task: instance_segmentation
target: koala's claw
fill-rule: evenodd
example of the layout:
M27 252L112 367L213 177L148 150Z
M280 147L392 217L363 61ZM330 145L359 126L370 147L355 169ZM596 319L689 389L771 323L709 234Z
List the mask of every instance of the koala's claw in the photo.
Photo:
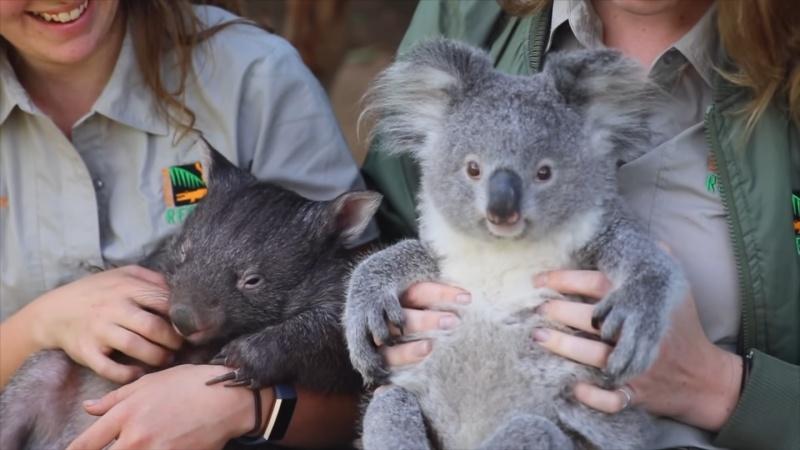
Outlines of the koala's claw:
M371 293L367 295L351 295L346 306L346 334L351 361L355 369L360 372L367 384L378 383L385 380L389 374L384 361L378 350L378 345L393 345L397 338L392 334L390 324L403 332L405 324L403 310L398 298L394 295L385 295L377 301Z
M629 298L632 294L617 290L595 306L592 318L592 325L599 330L601 339L608 342L616 341L615 347L608 359L605 371L613 380L623 381L640 374L647 370L654 360L658 353L658 346L665 327L664 318L668 315L660 313L658 304L652 304L647 307L643 307L641 297Z

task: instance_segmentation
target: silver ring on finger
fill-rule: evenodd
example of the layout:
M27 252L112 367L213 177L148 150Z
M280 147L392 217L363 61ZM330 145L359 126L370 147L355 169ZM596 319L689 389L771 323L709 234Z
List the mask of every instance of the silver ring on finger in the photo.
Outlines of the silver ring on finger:
M620 393L622 397L622 407L620 412L625 410L629 408L633 401L633 391L628 385L624 385L619 388L615 390Z

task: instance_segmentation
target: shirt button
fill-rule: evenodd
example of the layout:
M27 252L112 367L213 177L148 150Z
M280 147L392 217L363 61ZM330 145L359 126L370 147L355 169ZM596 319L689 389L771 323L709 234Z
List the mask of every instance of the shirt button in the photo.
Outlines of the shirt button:
M94 179L93 182L96 189L101 189L104 187L104 183L101 179L97 178L99 179Z

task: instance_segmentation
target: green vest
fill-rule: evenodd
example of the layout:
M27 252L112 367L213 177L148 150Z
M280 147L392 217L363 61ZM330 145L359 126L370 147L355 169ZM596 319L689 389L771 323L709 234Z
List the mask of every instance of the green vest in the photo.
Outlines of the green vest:
M797 127L779 105L772 105L764 112L747 141L743 143L744 117L736 113L748 99L748 92L732 86L719 78L715 81L714 102L707 112L705 122L707 141L716 160L722 201L728 215L728 223L736 261L742 305L740 351L751 364L750 374L736 410L718 436L715 445L733 448L800 448L800 311L800 231L792 227L794 214L800 227L800 135ZM400 49L401 54L414 43L428 37L447 36L486 49L494 60L497 69L513 74L531 74L540 71L550 28L550 10L524 18L506 16L494 1L476 0L421 1ZM419 184L419 174L417 165L407 156L395 157L380 151L379 139L366 159L363 172L369 186L386 196L378 218L383 240L390 241L416 234L416 197Z

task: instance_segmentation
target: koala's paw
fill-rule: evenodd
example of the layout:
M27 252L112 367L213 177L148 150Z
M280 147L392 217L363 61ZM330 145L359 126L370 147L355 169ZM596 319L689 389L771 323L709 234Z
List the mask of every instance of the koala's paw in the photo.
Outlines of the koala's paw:
M353 366L363 377L365 384L371 385L387 380L389 372L382 357L377 348L379 344L392 344L395 338L390 331L390 324L402 332L404 324L404 317L402 308L397 295L377 290L368 293L358 290L351 290L346 303L344 319L345 333L351 362Z
M647 370L658 355L660 342L669 321L672 305L676 303L675 294L681 295L674 289L670 289L664 283L638 282L624 285L613 291L595 306L592 319L593 326L599 329L602 339L608 341L616 340L616 346L609 357L605 371L612 379L622 382Z
M254 390L280 382L280 375L275 373L278 368L283 366L268 355L269 351L257 336L250 335L238 338L225 345L210 363L234 368L235 370L209 380L207 384L213 384L221 382L228 382L224 385L230 387L237 386L244 386Z

